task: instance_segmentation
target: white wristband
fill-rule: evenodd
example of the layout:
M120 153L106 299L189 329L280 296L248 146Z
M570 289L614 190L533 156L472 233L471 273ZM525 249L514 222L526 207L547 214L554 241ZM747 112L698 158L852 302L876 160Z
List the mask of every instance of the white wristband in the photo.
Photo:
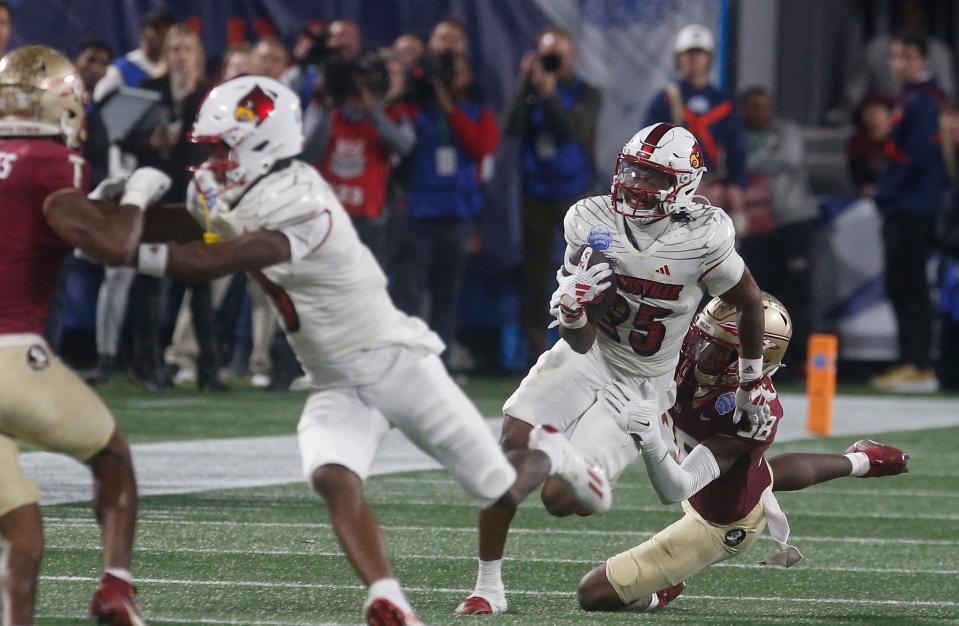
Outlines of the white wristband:
M749 359L740 357L738 363L738 368L739 380L741 384L751 382L762 377L763 367L763 358Z
M165 244L140 244L138 250L137 271L143 274L160 278L165 276L169 255L169 245Z
M146 210L149 198L148 194L142 191L133 189L134 190L126 190L119 203L121 205L132 205L136 206L142 210Z

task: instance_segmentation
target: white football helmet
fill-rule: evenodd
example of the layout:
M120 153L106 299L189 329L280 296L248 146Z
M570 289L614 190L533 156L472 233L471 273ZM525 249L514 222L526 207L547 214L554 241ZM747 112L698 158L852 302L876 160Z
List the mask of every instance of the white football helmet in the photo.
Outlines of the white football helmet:
M29 45L12 50L0 60L0 136L61 136L68 146L76 148L83 142L85 110L84 111L82 82L71 61L52 48L40 45Z
M692 199L706 170L701 150L694 136L684 128L665 123L657 123L642 129L631 138L619 155L611 189L613 210L630 218L651 219L670 215L682 210L692 203Z
M277 81L267 77L246 75L228 80L212 89L203 102L189 137L191 142L216 144L223 142L229 149L228 155L221 158L213 156L199 167L216 171L225 178L221 191L231 188L248 186L268 172L278 160L295 156L301 153L303 148L302 116L299 99L292 91Z

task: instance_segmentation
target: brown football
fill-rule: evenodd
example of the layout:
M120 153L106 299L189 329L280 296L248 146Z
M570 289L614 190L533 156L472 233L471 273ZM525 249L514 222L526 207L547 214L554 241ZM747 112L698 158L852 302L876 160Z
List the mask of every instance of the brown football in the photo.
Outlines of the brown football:
M613 270L613 274L608 279L610 285L597 299L586 305L587 318L591 321L597 321L606 315L616 302L617 293L615 267L611 260L600 250L583 245L569 258L572 263L578 265L587 248L591 250L586 264L588 268L601 263L608 263ZM564 266L563 271L564 275L570 275Z

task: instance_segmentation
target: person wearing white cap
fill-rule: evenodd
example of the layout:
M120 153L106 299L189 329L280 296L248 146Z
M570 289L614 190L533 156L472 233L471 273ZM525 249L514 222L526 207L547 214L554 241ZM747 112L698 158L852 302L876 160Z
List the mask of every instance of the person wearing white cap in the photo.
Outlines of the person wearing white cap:
M697 23L683 27L678 33L674 45L678 77L655 96L648 107L644 124L648 125L660 122L668 122L688 128L696 138L703 150L708 173L701 188L705 196L715 205L721 205L732 215L737 226L737 234L742 234L739 224L744 221L739 217L743 208L743 192L746 182L746 155L744 131L733 101L710 82L710 71L715 48L715 37L710 29Z

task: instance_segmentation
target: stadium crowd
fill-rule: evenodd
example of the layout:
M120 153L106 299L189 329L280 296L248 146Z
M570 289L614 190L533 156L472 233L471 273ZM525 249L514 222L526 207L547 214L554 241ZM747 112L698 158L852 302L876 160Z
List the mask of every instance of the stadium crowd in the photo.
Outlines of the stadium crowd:
M205 160L205 146L188 143L186 134L206 93L219 82L243 74L267 75L290 87L301 99L306 143L303 157L331 184L362 238L390 277L392 294L401 310L423 317L448 345L455 347L467 262L477 247L476 222L484 210L484 189L501 135L517 138L521 146L522 196L520 212L523 266L518 317L530 364L548 346L546 303L557 261L556 242L566 209L578 199L605 187L608 174L596 171L593 145L603 94L575 71L576 41L564 28L547 27L522 58L514 90L503 112L493 110L474 78L464 24L445 18L423 35L403 32L388 48L366 49L358 23L346 19L306 24L290 43L270 34L254 42L238 42L219 53L204 50L200 36L161 7L142 14L139 48L120 55L97 39L81 44L74 57L89 96L87 138L84 151L93 171L92 183L151 164L175 181L164 202L183 203L190 178L189 167ZM959 318L959 237L950 215L959 129L948 99L954 87L952 53L943 43L921 34L922 19L904 14L898 22L911 30L871 40L857 74L849 78L844 100L856 132L848 142L848 174L858 194L874 201L883 219L885 285L898 326L899 361L871 383L885 390L930 390L959 383L955 366L943 360L936 375L932 358L935 310L925 267L937 249L942 258L939 280L942 354L951 354ZM772 93L764 86L749 86L733 97L710 83L717 42L708 28L692 24L676 33L674 78L648 103L643 125L663 120L689 128L700 142L709 172L700 192L733 216L742 254L762 287L778 296L792 313L795 324L794 352L784 377L802 377L806 338L813 329L810 249L821 208L808 183L803 138L799 126L776 116ZM209 283L187 284L140 275L128 267L102 270L96 314L97 365L87 380L103 384L121 370L150 390L195 380L200 389L227 390L224 379L249 376L254 385L276 390L308 386L259 285L241 274ZM111 139L98 112L122 86L156 92L157 104L124 137ZM68 278L64 278L47 330L52 346L60 348ZM91 261L75 257L63 274L97 274ZM13 13L1 3L0 44L8 37ZM453 348L443 355L448 367L459 368Z

